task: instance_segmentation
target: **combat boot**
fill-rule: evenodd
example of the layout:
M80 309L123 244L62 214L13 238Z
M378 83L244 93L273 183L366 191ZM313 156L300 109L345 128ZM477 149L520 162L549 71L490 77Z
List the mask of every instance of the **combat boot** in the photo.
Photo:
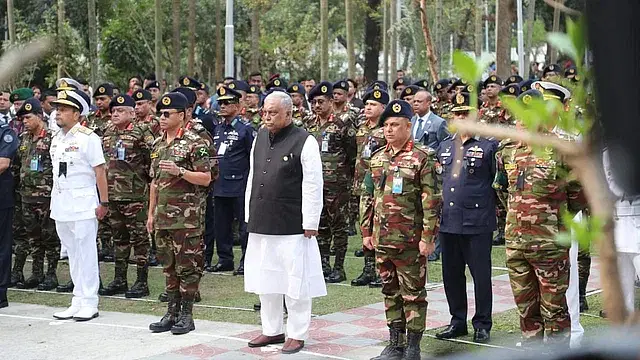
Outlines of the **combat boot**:
M366 256L364 259L364 265L362 274L355 279L351 281L351 286L365 286L369 284L374 280L375 276L375 271L374 264L375 260L370 256Z
M332 272L324 279L329 283L338 283L342 282L346 280L346 275L344 269L344 262L346 253L346 249L339 251L336 255L334 262L334 268Z
M423 334L422 332L407 332L407 345L404 350L402 360L421 360L421 355L420 344Z
M104 248L104 246L102 251L103 255L103 261L106 262L115 262L116 258L115 260L114 249L112 248Z
M124 294L128 289L127 277L126 272L127 272L126 265L127 267L126 260L124 262L120 261L116 263L114 280L105 287L101 288L98 293L103 296L112 296L118 294Z
M53 256L48 259L48 265L47 272L45 276L44 281L38 285L37 289L41 291L47 291L55 289L58 285L58 281L56 273L58 261L58 256Z
M498 232L492 241L492 245L504 245L505 243L504 230L504 226L502 226L498 231Z
M405 343L406 331L403 329L389 328L390 335L390 339L389 343L383 350L380 355L371 359L372 360L398 360L402 359L405 347Z
M201 302L202 298L201 300L201 294L199 290L198 290L195 295L194 300L197 303Z
M159 263L157 259L156 252L155 250L151 249L149 255L148 262L148 266L154 267L159 265Z
M357 257L364 257L365 255L364 250L362 249L357 249L356 251L355 249L354 256Z
M164 292L159 295L158 300L161 302L168 302L169 298L167 293L165 292Z
M24 288L29 289L36 288L40 283L44 281L44 255L36 255L32 256L32 260L33 258L32 267L32 273L28 279L24 283Z
M14 264L10 280L10 287L15 287L20 289L24 288L25 281L23 271L26 260L26 256L15 255L14 260Z
M331 274L332 270L330 264L330 259L329 255L322 255L321 259L323 275L326 278Z
M64 293L68 293L73 292L74 288L74 285L73 280L69 280L66 284L62 285L60 285L56 288L56 292Z
M183 300L181 306L181 311L180 315L178 319L171 329L172 334L177 335L186 334L191 331L195 330L195 326L192 315L194 300Z
M381 288L383 285L381 278L377 272L376 271L374 279L369 283L369 288Z
M156 322L149 325L149 329L154 333L170 331L174 325L177 320L181 307L181 300L179 292L178 294L171 294L168 298L167 313L163 316L159 322Z
M586 281L580 281L579 284L579 310L581 313L586 311L589 310L589 306L586 297L586 289L587 285Z
M129 290L125 292L125 298L141 298L149 295L148 280L148 268L145 264L145 266L139 266L137 269L137 280Z

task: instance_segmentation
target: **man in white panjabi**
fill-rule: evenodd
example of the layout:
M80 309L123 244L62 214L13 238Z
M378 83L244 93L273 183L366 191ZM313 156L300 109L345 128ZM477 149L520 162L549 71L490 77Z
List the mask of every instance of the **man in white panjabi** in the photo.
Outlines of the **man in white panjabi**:
M284 342L282 352L286 354L296 353L304 347L311 321L312 298L327 295L316 236L323 204L322 192L323 188L322 167L318 143L304 130L292 124L292 101L287 93L276 91L266 97L263 113L263 126L256 136L250 158L250 168L245 201L245 215L249 233L245 264L245 291L258 294L261 302L262 335L249 342L249 347L260 347ZM288 310L288 319L286 328L287 338L285 342L283 318L283 296Z

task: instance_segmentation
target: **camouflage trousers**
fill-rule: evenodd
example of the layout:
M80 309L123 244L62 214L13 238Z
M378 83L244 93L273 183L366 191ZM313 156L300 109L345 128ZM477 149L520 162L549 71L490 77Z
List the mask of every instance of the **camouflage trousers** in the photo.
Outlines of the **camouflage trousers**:
M147 212L144 202L113 201L109 203L109 224L112 232L114 245L116 266L126 270L132 247L137 267L142 268L147 265L150 244L147 230L146 229Z
M23 213L22 208L22 199L21 195L17 194L15 196L14 212L13 221L12 227L14 244L13 247L14 254L18 257L26 259L30 251L29 241L27 235L27 230L24 221Z
M181 229L177 230L155 230L155 236L157 247L157 256L163 267L163 271L166 277L166 291L168 295L181 296L183 300L193 300L199 288L199 283L203 272L204 250L204 242L201 230L187 229Z
M569 285L569 259L568 250L540 250L536 251L506 248L506 264L509 272L510 282L520 317L520 325L524 341L542 341L546 331L548 341L565 342L569 340L571 329L571 323L565 295Z
M504 233L506 225L507 210L501 201L498 201L496 205L496 206L497 228L499 232Z
M112 254L114 250L113 237L109 216L110 215L106 215L103 219L99 221L97 236L98 249L102 251L103 254Z
M383 283L382 290L384 297L385 311L388 327L399 329L406 329L410 332L421 332L425 330L427 310L427 293L425 288L426 280L426 257L420 255L418 249L398 249L379 247L375 249L376 259L376 265Z
M579 289L582 296L586 293L586 288L590 274L591 261L591 257L590 252L587 248L587 250L580 249L578 253L578 263L579 285Z
M57 236L54 220L50 219L50 204L49 200L36 202L28 201L31 199L23 199L22 204L22 215L26 228L26 233L33 260L33 273L39 275L44 274L43 263L45 256L49 264L57 264L60 254L60 241ZM19 256L16 251L16 258Z
M348 213L349 217L348 220L349 228L352 224L353 225L358 228L359 220L359 214L360 196L356 195L351 195L349 200L348 209Z
M340 270L344 270L344 262L347 250L348 240L348 217L350 192L348 188L340 191L325 188L324 195L324 205L321 215L318 232L318 243L324 270L329 264L329 256L332 243L336 256L334 262L334 268Z

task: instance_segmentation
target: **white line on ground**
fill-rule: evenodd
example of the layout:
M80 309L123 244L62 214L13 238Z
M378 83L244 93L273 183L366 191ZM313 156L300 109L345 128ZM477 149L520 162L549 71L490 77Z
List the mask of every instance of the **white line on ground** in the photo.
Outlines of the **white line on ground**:
M470 345L474 345L482 347L495 348L500 349L504 349L516 351L525 351L524 349L520 349L516 348L500 346L499 345L483 344L470 341L463 340L457 339L438 339L435 335L429 334L424 334L424 336L435 339L448 341Z
M14 318L19 319L45 321L49 322L72 323L82 325L87 325L129 329L136 330L142 330L149 331L148 328L144 327L115 324L100 323L94 320L85 322L77 322L70 320L56 320L52 318L46 318L27 316L18 315L0 314L0 317ZM247 342L247 340L242 338L204 333L193 331L191 335L208 337L243 342ZM301 351L300 353L319 357L340 360L350 360L350 359L342 357L323 354L307 351ZM281 349L281 346L268 345L269 348L277 349Z
M580 316L584 316L596 318L602 319L604 320L601 316L597 315L595 315L587 313L580 313Z

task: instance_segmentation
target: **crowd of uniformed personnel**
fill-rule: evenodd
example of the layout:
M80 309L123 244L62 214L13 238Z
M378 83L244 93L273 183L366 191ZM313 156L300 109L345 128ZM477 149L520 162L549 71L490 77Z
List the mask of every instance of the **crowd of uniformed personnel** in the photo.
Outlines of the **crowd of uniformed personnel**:
M371 81L360 100L353 80L345 79L335 82L306 80L290 84L277 74L265 84L260 73L250 75L248 81L226 78L211 95L208 85L186 75L178 79L178 86L170 92L153 79L136 82L123 94L111 82L95 87L91 114L82 118L81 125L101 136L108 177L108 215L100 222L96 245L102 261L115 261L113 279L100 288L100 295L149 296L148 267L162 264L167 285L160 299L169 303L167 314L149 329L182 333L193 331L192 306L199 298L198 285L203 272L233 271L234 275L243 275L247 232L244 220L244 199L252 142L261 124L261 103L268 92L285 91L293 98L293 121L316 138L322 159L324 183L324 202L318 238L325 281L335 283L346 281L344 265L349 237L357 227L363 234L363 248L355 255L364 257L363 273L350 283L355 286L382 287L391 341L379 359L416 358L426 317L426 261L440 259L439 228L447 227L452 235L489 234L488 249L495 229L494 244L507 244L507 260L524 338L535 340L544 336L567 337L567 307L559 295L568 283L567 250L556 245L553 239L559 228L559 205L564 202L573 210L584 209L579 185L558 170L566 166L552 150L542 159L525 144L449 135L446 121L476 112L480 122L520 126L499 99L510 95L526 104L533 97L566 103L571 93L554 82L563 76L578 81L575 68L547 65L540 83L513 75L505 81L493 74L477 85L457 78L441 79L430 86L427 80L412 81L400 76L390 87L383 81ZM3 92L0 98L0 123L21 138L12 171L15 178L14 257L9 286L44 290L73 291L73 283L58 284L56 269L61 249L48 208L53 174L49 147L55 130L55 110L50 104L63 91L89 92L87 87L72 78L58 79L56 87L35 97L32 89L20 88L8 94L15 113L11 113ZM581 257L580 305L586 308L585 291L590 259L585 252ZM466 333L466 317L463 330L453 323L440 337L449 338ZM476 328L475 341L489 341L490 319L486 328ZM127 282L128 264L136 264L137 279L131 287ZM243 252L236 266L233 248L235 230ZM28 254L33 258L31 277L24 279L23 270ZM463 163L456 166L453 147L461 146ZM479 97L478 110L470 106L475 85ZM476 195L486 193L503 201L487 202ZM442 253L444 263L451 248L448 241ZM219 258L212 264L214 247ZM457 297L457 288L447 296Z

